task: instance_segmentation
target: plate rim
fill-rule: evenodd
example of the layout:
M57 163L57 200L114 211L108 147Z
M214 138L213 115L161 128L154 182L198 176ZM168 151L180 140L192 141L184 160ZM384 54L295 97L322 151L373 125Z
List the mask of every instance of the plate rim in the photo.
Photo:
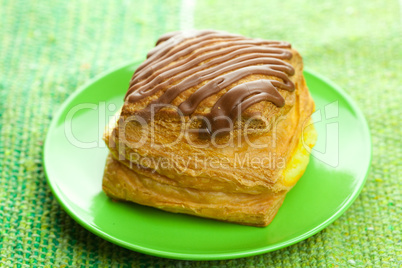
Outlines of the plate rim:
M356 114L357 117L363 125L363 130L366 135L369 155L364 174L362 173L362 178L359 178L360 184L333 215L314 228L294 238L278 243L259 248L232 252L214 253L180 253L155 249L138 245L122 240L110 235L99 228L91 224L80 218L79 214L65 202L56 183L51 180L48 175L46 160L50 136L66 108L81 92L85 91L88 87L104 77L122 69L140 64L143 60L142 59L127 62L97 75L90 79L71 93L54 114L46 134L42 154L42 161L47 183L49 186L53 195L65 212L84 228L94 234L112 243L134 251L158 257L173 259L198 261L205 260L222 260L249 257L278 250L293 245L310 237L316 234L328 226L341 216L354 202L362 190L367 180L370 169L372 158L372 140L369 126L363 113L355 101L338 85L329 79L308 68L304 68L303 73L306 73L322 81L331 87L344 98Z

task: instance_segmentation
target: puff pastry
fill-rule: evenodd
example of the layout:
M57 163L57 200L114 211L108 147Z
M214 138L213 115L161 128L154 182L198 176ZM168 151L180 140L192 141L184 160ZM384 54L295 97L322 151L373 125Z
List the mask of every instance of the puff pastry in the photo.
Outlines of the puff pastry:
M212 30L175 32L162 35L155 46L148 54L146 59L136 70L131 80L122 109L106 129L104 139L110 151L105 168L103 180L103 191L113 199L129 201L172 212L189 214L203 217L255 226L267 226L275 216L288 192L303 174L309 161L309 153L316 140L316 133L309 119L315 107L303 77L303 65L301 55L286 42L247 38L243 36Z

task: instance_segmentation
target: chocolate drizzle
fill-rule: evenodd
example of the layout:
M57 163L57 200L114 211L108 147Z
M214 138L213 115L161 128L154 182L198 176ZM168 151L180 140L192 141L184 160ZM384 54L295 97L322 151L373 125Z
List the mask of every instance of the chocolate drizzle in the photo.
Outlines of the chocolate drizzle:
M290 44L284 42L245 38L243 36L214 31L173 32L161 36L156 45L147 55L147 59L139 66L134 74L125 98L129 102L137 102L147 97L158 93L159 97L151 102L137 114L147 120L151 118L151 110L156 112L164 106L158 105L152 108L152 104L169 104L183 92L206 81L204 85L200 87L178 106L183 115L191 116L202 101L228 87L232 84L241 79L254 74L261 74L278 78L279 79L264 79L248 82L235 86L222 95L216 102L209 113L204 117L209 120L208 130L212 132L222 129L230 129L231 123L229 119L234 120L244 111L253 104L263 101L269 101L278 107L284 106L285 102L278 89L293 91L295 87L289 77L295 73L292 66L283 60L291 59Z

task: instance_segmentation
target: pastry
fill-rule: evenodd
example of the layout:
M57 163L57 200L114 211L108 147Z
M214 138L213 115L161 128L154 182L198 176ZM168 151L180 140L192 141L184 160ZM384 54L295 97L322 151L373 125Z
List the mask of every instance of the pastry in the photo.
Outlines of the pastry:
M310 119L314 106L303 76L303 65L301 55L286 42L247 38L240 35L210 30L174 32L161 36L153 49L148 53L147 58L136 70L130 82L124 104L114 120L106 128L104 139L110 151L105 168L103 180L103 191L113 199L128 201L172 212L188 214L225 221L256 226L267 226L275 216L288 192L303 174L309 161L309 153L316 140L316 133Z

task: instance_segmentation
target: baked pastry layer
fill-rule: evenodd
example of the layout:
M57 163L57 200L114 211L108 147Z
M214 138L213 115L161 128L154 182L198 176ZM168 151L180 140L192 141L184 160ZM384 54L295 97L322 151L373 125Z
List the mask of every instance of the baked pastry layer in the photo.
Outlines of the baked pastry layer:
M111 152L107 159L103 182L103 190L111 197L117 200L131 201L140 204L154 207L171 212L182 213L250 225L261 226L266 226L272 221L282 203L289 188L295 185L304 172L309 161L309 151L314 145L316 138L315 128L310 125L299 140L297 147L292 154L289 162L278 182L285 188L275 191L267 191L256 194L237 192L228 192L188 187L174 183L168 178L156 178L164 176L137 166L133 168L132 164L127 161L118 161Z
M276 214L286 195L303 173L309 160L309 148L313 148L316 138L314 127L309 122L315 106L309 93L302 73L303 67L301 56L285 42L260 40L214 31L197 31L189 33L173 33L161 37L156 48L149 53L148 58L137 70L133 77L121 111L116 121L111 123L105 132L104 139L110 150L103 179L103 190L112 198L130 201L171 211L251 225L267 226Z

